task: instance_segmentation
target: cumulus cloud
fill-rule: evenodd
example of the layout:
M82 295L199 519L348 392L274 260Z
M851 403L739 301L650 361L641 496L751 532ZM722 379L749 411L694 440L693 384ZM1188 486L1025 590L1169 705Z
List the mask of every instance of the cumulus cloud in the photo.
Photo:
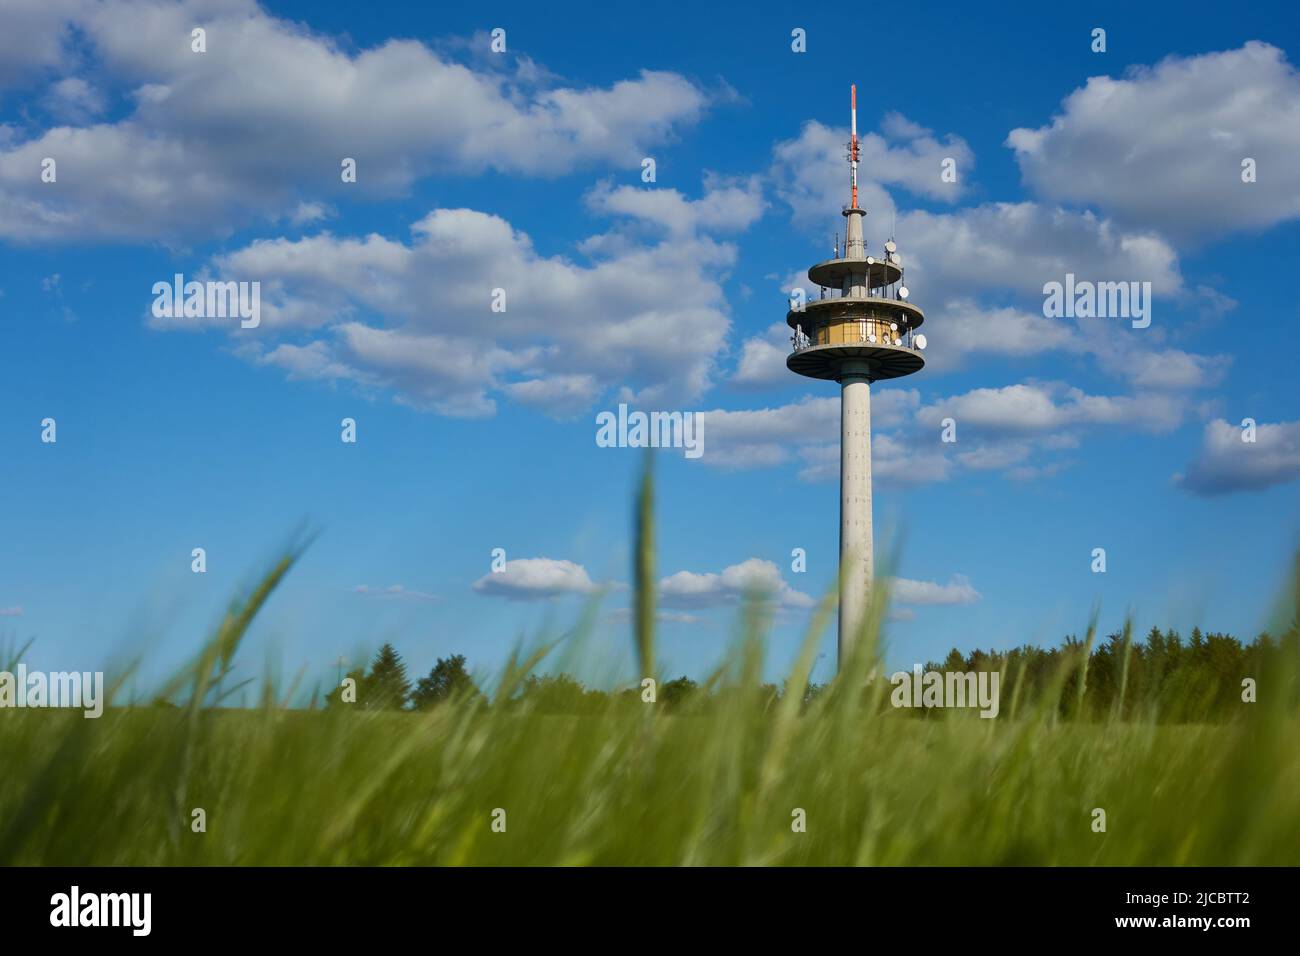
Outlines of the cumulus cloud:
M741 352L735 370L730 379L731 384L746 388L763 388L790 383L792 374L784 363L793 346L790 340L792 331L784 321L771 325L763 335L747 338L742 344Z
M1129 429L1147 433L1168 432L1183 423L1198 408L1187 393L1174 390L1139 391L1125 395L1094 395L1065 383L1030 381L1003 387L976 389L922 403L918 390L888 387L872 394L872 469L879 488L945 480L964 472L998 471L1019 481L1052 476L1068 465L1059 456L1078 447L1082 432L1103 428ZM705 464L735 470L767 468L793 462L799 465L798 478L810 482L835 481L840 473L839 397L807 397L785 405L751 410L716 410L703 413L710 438ZM955 421L957 442L943 441L946 419Z
M970 604L980 600L981 596L965 575L954 574L947 584L902 578L894 578L890 580L891 596L896 603L908 605L953 605Z
M429 173L479 173L486 169L532 176L555 176L599 162L636 167L651 146L668 141L703 115L709 95L679 74L645 71L603 87L559 87L545 71L521 68L513 72L468 66L413 40L393 40L352 54L333 39L269 15L250 0L120 1L58 5L52 14L21 3L16 15L24 30L2 29L0 43L0 76L26 66L57 61L70 28L89 46L129 110L118 121L19 131L0 151L0 238L23 241L105 239L151 241L220 235L243 223L277 219L322 194L392 196ZM85 119L102 109L104 93L72 74L52 85L50 102ZM207 53L190 52L190 31L199 22L208 31ZM38 173L44 156L58 161L58 184L42 184ZM345 156L357 163L356 184L342 185L339 165Z
M739 469L776 465L791 460L800 449L838 441L840 425L840 397L819 397L807 396L799 401L781 406L746 410L714 410L701 413L709 439L708 451L701 460L712 466ZM873 427L884 428L903 423L920 404L919 391L893 387L873 395L872 406Z
M971 298L960 298L934 310L938 323L933 334L927 336L926 368L931 374L947 372L962 367L972 358L1006 357L1020 359L1037 358L1047 353L1057 352L1079 354L1089 351L1089 339L1071 321L1045 318L1042 314L1012 307L997 307L982 305ZM931 331L923 325L922 332Z
M69 58L68 43L70 39L69 21L73 15L85 9L87 0L6 0L0 15L0 72L0 89L30 81L34 75L57 67Z
M925 198L956 201L974 164L974 154L961 137L950 134L940 141L933 133L893 113L882 123L882 132L860 133L859 203L874 216L887 223L895 205L885 186L898 186ZM791 207L795 221L808 228L832 231L841 220L840 210L849 200L848 169L845 158L848 128L828 127L814 120L804 124L798 137L776 144L769 173L779 197ZM943 159L952 158L957 162L958 180L955 184L941 181Z
M759 219L766 207L759 178L755 176L740 180L706 176L703 195L698 199L689 199L676 189L624 186L615 187L607 180L601 182L585 196L586 205L594 211L631 217L657 226L675 235L684 235L702 231L714 232L743 231Z
M601 385L597 377L591 374L571 374L526 380L505 385L502 390L518 403L539 408L554 416L574 416L590 406L601 391Z
M1174 348L1154 350L1129 350L1104 348L1097 350L1097 357L1102 366L1117 372L1139 389L1210 389L1220 384L1232 362L1231 355L1198 355Z
M74 123L83 123L103 112L106 106L106 100L102 92L94 88L84 79L69 76L55 83L47 93L44 101L47 108L59 119Z
M791 587L783 580L779 569L772 561L756 558L751 558L743 562L727 567L720 573L696 573L683 570L662 579L659 584L659 602L664 607L680 609L698 609L736 603L747 594L754 593L764 596L782 607L799 608L811 607L816 603L812 597Z
M959 438L965 429L987 434L1027 434L1057 431L1073 426L1116 425L1147 431L1170 431L1181 423L1187 411L1186 401L1179 396L1162 393L1110 396L1090 395L1077 388L1060 383L1024 383L997 388L982 388L939 400L918 410L917 419L921 423L937 430L945 417L956 421Z
M838 481L840 465L840 398L807 396L787 405L749 410L716 410L703 413L709 440L709 450L702 460L711 466L734 470L767 468L793 462L799 465L798 479L812 483ZM939 430L920 432L915 421L922 402L916 389L891 388L878 391L872 395L872 474L881 488L896 480L912 483L947 480L954 466L946 447L938 442Z
M499 217L468 209L437 209L414 225L409 243L380 236L342 237L327 233L296 239L260 240L216 258L209 271L223 278L261 282L262 324L255 332L221 319L252 360L285 368L294 378L351 381L362 387L394 390L402 401L450 415L493 415L498 393L561 418L574 416L612 389L623 399L645 403L687 401L706 390L730 326L718 274L735 260L735 247L701 236L585 244L587 263L537 253L529 236ZM492 311L495 289L504 290L505 311ZM193 325L193 320L159 320L166 327ZM600 303L600 321L592 321L593 302Z
M981 292L1013 291L1037 301L1041 309L1044 284L1074 275L1078 281L1151 281L1153 294L1170 296L1184 292L1177 253L1167 240L1153 232L1127 230L1088 211L1077 211L1030 202L985 204L948 213L910 212L899 219L898 239L914 300L937 306Z
M1245 441L1246 429L1218 418L1206 424L1199 454L1175 480L1178 485L1195 494L1209 496L1264 489L1300 478L1300 422L1257 423L1253 442Z
M1238 49L1193 56L1170 56L1154 66L1134 68L1122 78L1093 77L1063 100L1061 111L1045 127L1013 129L1006 142L1015 152L1025 182L1040 195L1059 201L1093 204L1128 222L1195 244L1234 230L1263 228L1300 217L1300 165L1294 161L1300 150L1300 77L1279 48L1253 40ZM1242 182L1242 160L1254 158L1259 174L1255 183Z
M909 487L917 484L948 480L955 466L946 449L935 437L921 434L914 430L887 435L877 430L872 435L872 470L874 485L881 490L887 490L896 483L905 483ZM839 480L841 461L839 442L811 445L798 449L802 465L798 473L799 480L811 483L833 482Z
M520 601L533 601L574 594L592 594L599 586L593 583L584 567L571 561L543 557L518 559L507 561L502 571L488 573L473 583L473 589L480 594Z

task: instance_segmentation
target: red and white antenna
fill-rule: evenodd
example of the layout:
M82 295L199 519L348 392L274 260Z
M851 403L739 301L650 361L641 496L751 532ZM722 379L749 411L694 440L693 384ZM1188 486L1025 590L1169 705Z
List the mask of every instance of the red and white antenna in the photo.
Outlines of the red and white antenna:
M851 86L851 139L849 156L851 172L851 185L852 199L851 208L858 209L858 195L857 172L859 153L856 118L856 84Z

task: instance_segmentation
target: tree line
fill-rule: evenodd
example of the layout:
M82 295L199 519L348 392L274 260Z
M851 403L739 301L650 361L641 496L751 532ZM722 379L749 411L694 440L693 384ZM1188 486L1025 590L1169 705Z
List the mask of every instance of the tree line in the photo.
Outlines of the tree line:
M1254 700L1262 683L1270 694L1282 693L1291 704L1297 700L1295 665L1300 634L1294 627L1279 641L1265 631L1248 644L1227 633L1205 633L1195 627L1185 641L1178 632L1152 627L1143 641L1129 641L1123 632L1112 633L1094 646L1071 634L1057 648L1045 649L1028 645L1005 652L975 650L963 655L954 648L942 663L927 663L926 669L954 672L997 670L1004 674L1002 690L1004 709L1011 694L1018 694L1018 705L1035 706L1054 693L1060 715L1082 719L1153 717L1166 722L1219 721L1239 712L1245 700ZM1285 684L1265 679L1279 677Z
M964 654L954 648L942 662L926 662L924 670L944 672L1000 671L1003 714L1044 706L1055 707L1062 717L1086 720L1150 717L1169 722L1219 721L1240 712L1242 702L1252 697L1265 675L1290 675L1287 687L1268 684L1268 693L1284 693L1292 703L1300 696L1295 673L1284 666L1283 649L1287 646L1294 662L1300 637L1294 627L1279 642L1265 632L1248 644L1224 632L1205 634L1195 627L1186 641L1175 631L1153 627L1143 641L1129 641L1121 631L1094 645L1071 634L1057 647L1048 649L1027 645L1007 651L973 650ZM344 681L326 695L327 707L352 706L365 710L426 710L449 700L482 705L488 700L468 672L464 655L438 658L428 675L411 684L402 658L391 644L383 645L368 666L349 671ZM613 691L590 688L569 674L533 675L522 681L505 704L544 714L598 714L621 702L641 703L644 690L639 686ZM724 686L702 686L684 675L657 685L656 701L670 711L701 711L726 704L742 690ZM766 682L747 698L764 708L772 706L791 690L785 686ZM800 691L805 707L825 691L826 685L810 683ZM920 707L907 713L924 717L932 713ZM888 708L888 694L876 696ZM350 680L353 696L345 694Z

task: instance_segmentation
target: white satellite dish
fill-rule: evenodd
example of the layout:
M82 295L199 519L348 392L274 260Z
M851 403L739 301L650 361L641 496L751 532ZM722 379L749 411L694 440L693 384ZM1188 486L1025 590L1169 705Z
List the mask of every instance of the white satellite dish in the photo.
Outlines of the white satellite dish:
M897 266L901 266L901 260L900 256L896 253L890 253L888 258L891 263Z
M910 293L906 286L901 286L898 290L898 295L900 299L906 300Z
M873 332L868 335L868 341L872 343L876 343L876 336Z
M873 256L867 256L865 261L869 265L874 264L875 260Z
M924 350L927 344L927 340L924 334L917 334L914 339L915 347L919 350Z
M892 239L886 241L884 244L884 248L887 253L895 253L897 250L897 245Z
M890 330L893 331L897 331L898 329L898 324L896 323L892 323L891 321L890 326Z
M901 339L895 336L894 341L894 345L896 346L901 345Z

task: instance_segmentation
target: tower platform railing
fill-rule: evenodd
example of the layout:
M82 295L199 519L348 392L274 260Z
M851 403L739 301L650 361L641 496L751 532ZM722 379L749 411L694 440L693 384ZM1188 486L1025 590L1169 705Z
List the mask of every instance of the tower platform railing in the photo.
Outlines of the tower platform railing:
M870 346L886 345L896 347L904 347L920 352L915 341L915 332L911 329L899 329L897 337L901 340L897 346L892 340L885 341L882 335L863 329L859 338L833 342L820 342L805 333L801 336L797 333L791 336L792 345L791 352L796 353L820 346L836 346L840 347L857 345ZM872 334L876 334L876 341L871 340Z

